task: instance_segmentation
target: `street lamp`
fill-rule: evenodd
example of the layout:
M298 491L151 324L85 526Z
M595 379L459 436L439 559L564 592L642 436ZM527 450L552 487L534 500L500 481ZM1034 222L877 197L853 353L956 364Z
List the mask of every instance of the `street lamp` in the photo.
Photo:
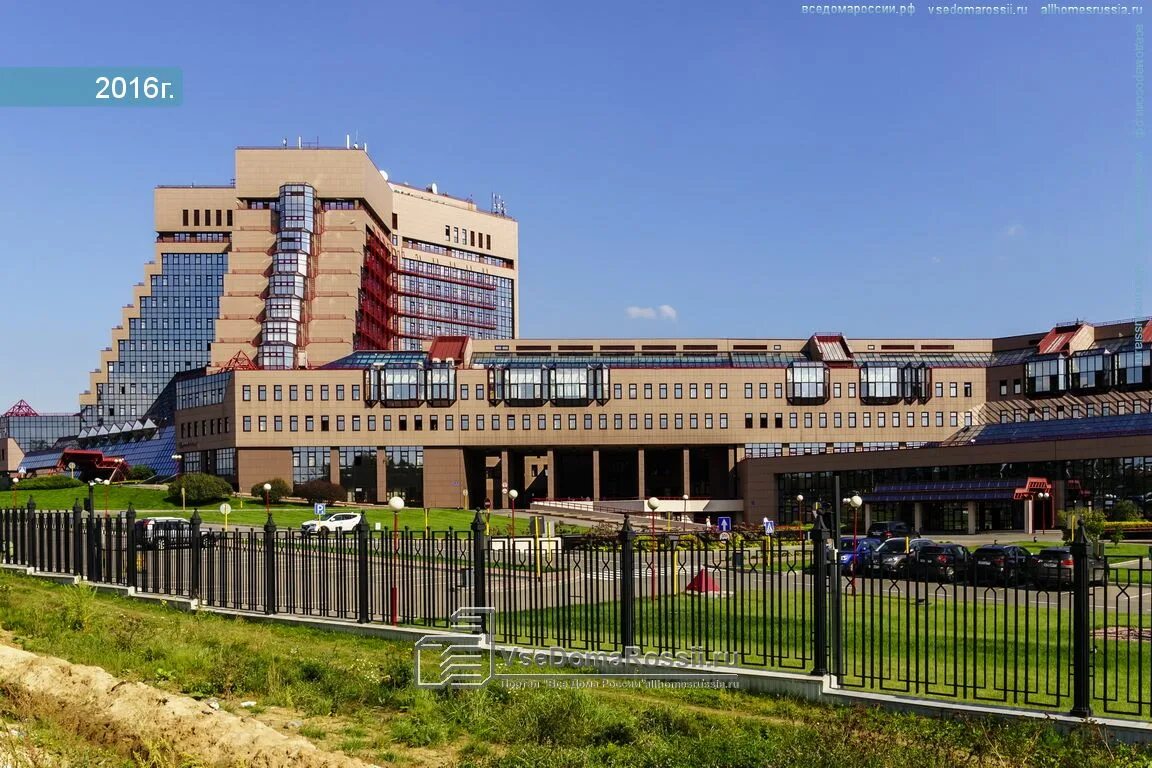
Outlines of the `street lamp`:
M1044 505L1051 497L1049 493L1042 491L1035 495ZM1054 502L1049 515L1049 528L1055 528L1054 513Z
M173 454L171 458L177 462L177 480L180 488L182 512L182 515L186 515L186 492L184 484L182 481L183 462L183 458L182 454Z
M105 517L107 518L109 515L109 497L110 493L111 477L103 479L103 484L105 488Z
M646 505L650 512L650 534L652 538L652 546L653 558L655 558L656 546L655 536L656 534L656 512L660 503L658 497L651 497L646 501ZM654 561L651 568L651 594L653 599L657 598L656 581L656 569Z
M17 507L17 485L20 481L19 477L14 476L11 481L12 497L12 508L15 510Z
M863 503L862 499L857 493L842 500L847 505L851 508L853 516L853 544L851 585L854 589L855 575L859 565L858 538L858 530L859 510Z
M94 514L95 505L94 498L94 488L99 481L95 480L91 480L89 483L89 489L87 503L87 510L90 514Z
M398 519L400 511L404 508L405 504L404 499L397 495L390 497L387 505L392 509L394 514L393 529L394 551L398 551Z
M177 461L177 477L179 478L183 472L183 468L182 463L184 456L178 453L171 456L172 460Z
M687 523L687 503L689 499L689 495L686 493L682 495L683 508L682 511L682 520ZM669 508L669 514L668 518L669 522L669 528L670 530L671 516L671 511Z
M508 491L508 496L510 501L511 517L511 528L513 540L514 542L516 535L516 521L515 516L516 506L515 508L516 500L519 494L515 488Z
M263 484L264 496L265 494L266 515L270 518L270 492L272 488L270 483L267 482Z

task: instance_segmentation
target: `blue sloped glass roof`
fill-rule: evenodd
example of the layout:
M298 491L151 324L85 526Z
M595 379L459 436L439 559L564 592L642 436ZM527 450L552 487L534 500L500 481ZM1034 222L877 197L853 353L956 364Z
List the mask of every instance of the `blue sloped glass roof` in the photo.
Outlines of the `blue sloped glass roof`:
M1139 435L1152 435L1152 414L1130 414L1119 416L1096 417L985 425L966 442L961 439L960 444L978 444L1001 443Z
M171 458L175 453L175 426L169 426L158 429L152 438L140 441L97 446L93 446L93 449L102 451L106 457L121 457L131 466L149 466L161 477L174 476L178 472L177 461Z
M412 366L427 363L428 357L424 351L392 351L362 350L324 365L320 369L366 369L378 365Z
M473 354L471 362L473 366L518 368L603 366L609 368L731 368L733 363L727 353L712 353L679 355L673 354L599 355L574 355L562 354L518 355L483 353Z
M55 468L59 461L62 451L61 449L52 449L50 450L26 453L19 466L30 472Z

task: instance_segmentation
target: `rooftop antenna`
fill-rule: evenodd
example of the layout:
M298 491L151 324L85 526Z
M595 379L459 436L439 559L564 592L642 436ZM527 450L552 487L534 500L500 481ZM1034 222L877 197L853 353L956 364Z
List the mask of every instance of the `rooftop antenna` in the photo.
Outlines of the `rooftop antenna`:
M507 216L505 200L498 194L493 192L492 197L492 213L501 216Z
M298 135L298 149L302 149L302 137Z

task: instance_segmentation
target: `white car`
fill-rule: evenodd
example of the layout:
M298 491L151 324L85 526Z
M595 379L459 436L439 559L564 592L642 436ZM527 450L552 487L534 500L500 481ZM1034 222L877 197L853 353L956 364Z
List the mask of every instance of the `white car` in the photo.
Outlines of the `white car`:
M339 532L344 533L353 532L362 519L362 515L358 513L349 513L345 512L327 515L319 519L306 521L301 526L301 534L308 535Z

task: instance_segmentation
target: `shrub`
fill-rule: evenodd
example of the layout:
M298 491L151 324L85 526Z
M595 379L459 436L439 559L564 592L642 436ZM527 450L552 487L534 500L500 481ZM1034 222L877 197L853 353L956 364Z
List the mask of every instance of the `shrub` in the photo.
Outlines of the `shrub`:
M191 473L180 477L168 485L168 500L178 504L181 500L181 488L184 488L184 501L189 505L201 505L230 498L232 491L232 487L227 481L216 476L196 473Z
M294 495L307 499L310 503L334 503L346 499L346 492L341 486L324 479L318 479L296 485Z
M1111 521L1136 521L1143 520L1143 516L1138 506L1132 500L1122 500L1116 502L1108 513L1108 519Z
M153 479L157 474L152 467L145 465L137 465L130 468L127 476L129 480L144 481Z
M72 478L66 475L58 474L27 478L22 480L17 484L19 489L24 490L47 490L71 488L85 485L81 480Z
M264 484L268 484L272 487L268 492L268 499L270 503L278 503L285 498L292 495L292 489L288 482L280 478L276 478L271 480L258 483L252 486L251 492L253 496L263 500L265 495Z

